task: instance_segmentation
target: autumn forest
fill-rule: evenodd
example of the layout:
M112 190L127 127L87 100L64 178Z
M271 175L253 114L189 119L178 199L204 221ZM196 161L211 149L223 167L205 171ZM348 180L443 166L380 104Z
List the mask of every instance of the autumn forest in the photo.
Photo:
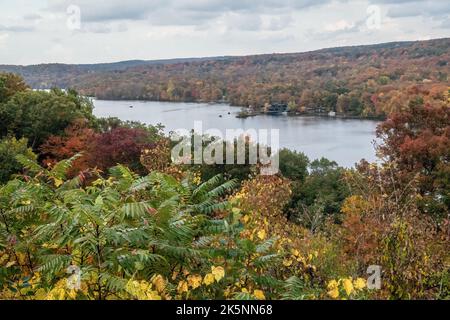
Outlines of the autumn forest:
M255 56L165 60L159 61L131 61L112 64L84 65L62 65L54 64L23 67L0 65L0 71L17 73L23 76L28 84L34 88L73 88L85 95L94 96L100 99L205 102L224 101L236 106L262 108L267 104L276 103L288 104L291 112L303 114L326 114L332 111L340 115L367 118L384 118L391 113L404 109L404 102L411 95L420 94L426 102L437 103L442 100L449 82L448 77L450 73L449 56L450 38L425 41L406 42L328 49L304 53L259 55Z

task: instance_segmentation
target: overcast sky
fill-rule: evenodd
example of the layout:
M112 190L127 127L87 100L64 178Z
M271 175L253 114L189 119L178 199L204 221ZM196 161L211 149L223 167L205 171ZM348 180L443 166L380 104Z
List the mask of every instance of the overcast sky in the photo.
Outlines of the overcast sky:
M74 63L86 63L107 62L135 59L162 59L169 58L251 54L281 52L300 52L329 47L407 40L419 40L435 38L450 37L450 0L236 0L35 0L0 0L0 64L32 64L53 62Z

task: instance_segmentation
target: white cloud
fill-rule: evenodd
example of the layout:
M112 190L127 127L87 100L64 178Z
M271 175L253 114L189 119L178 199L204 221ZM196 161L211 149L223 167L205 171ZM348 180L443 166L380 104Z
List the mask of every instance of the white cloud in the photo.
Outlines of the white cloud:
M23 16L24 21L25 20L32 21L38 21L43 19L44 18L40 15L36 13L29 13L31 14L27 14Z
M349 30L355 27L355 23L344 20L340 20L334 23L329 23L325 25L324 29L329 32L333 32L340 31Z
M54 12L64 12L69 5L75 5L79 7L86 22L116 21L131 20L148 20L155 24L173 24L178 25L187 24L198 25L219 17L225 13L246 13L259 15L261 14L287 12L295 10L305 10L309 8L317 8L324 4L332 2L332 0L241 0L237 1L225 0L149 0L145 1L137 0L98 0L94 1L88 0L49 0L47 10Z
M149 38L153 40L162 40L171 38L186 37L191 37L194 35L199 35L199 33L194 30L196 28L192 27L184 27L176 26L164 27L159 26L155 27L152 27L150 31L147 32L146 36Z
M343 44L353 45L417 39L424 36L436 38L449 36L449 0L234 0L31 0L14 0L5 4L0 12L0 43L8 43L8 50L0 50L0 64L31 64L47 62L84 63L104 62L133 59L155 59L200 56L238 55L278 52L297 52L337 46ZM366 27L367 7L374 4L380 7L382 16L380 29L370 30ZM72 4L79 6L81 13L81 27L78 31L67 28L67 7Z
M44 51L45 55L50 58L50 61L54 61L59 59L59 57L63 56L68 58L69 59L73 59L73 50L69 47L61 43L56 43L53 45L48 49Z
M5 33L0 33L0 46L4 46L6 43L9 37L9 34Z

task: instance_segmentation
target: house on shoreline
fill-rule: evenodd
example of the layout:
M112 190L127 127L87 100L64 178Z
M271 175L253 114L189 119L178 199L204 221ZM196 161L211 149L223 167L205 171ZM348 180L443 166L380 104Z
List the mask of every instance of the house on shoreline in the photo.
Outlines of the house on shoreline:
M287 104L283 104L275 103L277 104L272 104L267 108L265 113L269 114L273 114L273 115L277 114L281 114L288 111L288 106Z

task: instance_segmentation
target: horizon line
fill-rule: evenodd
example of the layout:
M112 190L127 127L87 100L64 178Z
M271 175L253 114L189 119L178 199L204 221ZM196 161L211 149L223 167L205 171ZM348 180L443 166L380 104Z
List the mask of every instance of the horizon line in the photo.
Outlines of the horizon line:
M386 44L393 44L397 43L400 44L420 42L425 42L450 39L450 35L449 37L434 38L423 40L403 40L363 44L354 44L342 46L338 46L324 47L316 49L303 51L285 52L257 53L252 54L232 55L224 54L226 55L180 57L166 58L142 59L136 59L116 60L108 62L75 63L55 62L46 62L31 64L0 64L3 67L7 66L22 67L27 67L47 65L85 66L102 65L116 64L130 62L161 62L165 61L169 62L179 60L211 60L223 58L240 58L260 56L271 55L278 55L301 54L316 52L341 48L368 47Z

